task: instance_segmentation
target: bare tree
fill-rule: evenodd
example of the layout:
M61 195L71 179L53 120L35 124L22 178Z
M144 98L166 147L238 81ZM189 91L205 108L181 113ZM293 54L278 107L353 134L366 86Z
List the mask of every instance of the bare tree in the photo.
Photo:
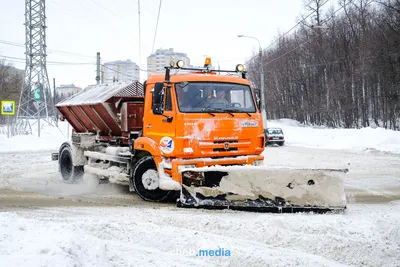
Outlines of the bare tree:
M341 0L341 8L324 12L322 8L324 1L318 0L307 0L306 7L314 13L307 22L300 24L296 31L289 35L281 35L275 45L264 52L262 61L267 77L265 81L267 95L266 104L268 119L284 118L292 118L304 123L337 127L366 127L372 123L389 129L399 129L400 119L400 0ZM259 87L258 71L259 67L258 56L249 65L249 79ZM318 29L310 25L327 25L328 29Z

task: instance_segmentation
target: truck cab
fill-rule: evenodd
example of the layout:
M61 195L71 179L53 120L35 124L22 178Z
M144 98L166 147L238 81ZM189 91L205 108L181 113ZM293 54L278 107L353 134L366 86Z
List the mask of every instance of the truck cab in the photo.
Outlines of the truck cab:
M159 182L159 187L165 190L179 188L182 183L192 184L198 177L192 179L193 173L186 174L182 171L186 168L196 168L219 165L262 165L265 139L263 131L262 119L257 100L257 95L252 89L247 79L238 76L220 75L212 71L201 72L197 69L193 72L170 75L167 67L166 75L158 74L151 75L145 83L145 99L143 125L143 135L135 141L134 150L145 150L150 152L162 174L166 174L169 178L165 179L161 176ZM176 186L169 187L175 183Z
M54 159L59 160L62 177L67 182L73 181L73 177L80 177L83 172L88 172L109 180L129 184L131 191L136 191L143 199L153 201L162 201L182 190L182 185L193 186L207 184L211 186L218 184L224 173L208 172L198 172L188 169L218 166L247 165L262 166L265 139L259 105L259 93L250 87L243 65L237 65L236 70L224 71L229 75L221 75L211 68L211 60L207 59L204 68L185 68L182 61L173 62L165 68L165 74L151 74L142 86L139 82L103 84L89 87L76 95L57 104L56 107L73 127L72 142L63 144Z

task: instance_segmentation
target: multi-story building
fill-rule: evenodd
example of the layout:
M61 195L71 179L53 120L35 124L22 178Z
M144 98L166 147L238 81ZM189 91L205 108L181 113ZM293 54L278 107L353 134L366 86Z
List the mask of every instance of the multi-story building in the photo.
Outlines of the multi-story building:
M183 60L185 62L185 66L188 67L190 66L190 59L188 58L186 53L174 52L174 48L165 49L161 49L161 48L156 50L156 52L147 57L147 65L148 75L155 73L161 73L165 72L165 71L164 67L169 65L171 61L175 62L179 60Z
M135 80L139 80L140 76L140 71L139 66L135 63L128 59L124 61L116 61L104 63L102 67L102 83L125 82L127 82Z
M61 85L55 88L56 97L55 102L57 103L65 99L66 98L71 96L81 91L83 89L72 84L67 84L69 85Z

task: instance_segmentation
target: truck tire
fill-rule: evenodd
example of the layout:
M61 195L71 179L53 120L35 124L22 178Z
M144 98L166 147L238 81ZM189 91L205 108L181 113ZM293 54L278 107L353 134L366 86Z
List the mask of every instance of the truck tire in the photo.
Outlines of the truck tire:
M139 159L136 163L134 167L134 171L132 173L133 177L132 178L134 187L136 192L143 200L155 202L171 201L171 199L176 195L175 191L162 190L158 187L154 189L146 189L143 183L142 178L145 173L150 174L157 174L157 168L152 156L144 156L143 158Z
M61 146L59 156L59 167L62 178L66 183L75 183L81 179L84 173L84 167L82 166L75 166L73 165L72 154L70 145L65 143Z

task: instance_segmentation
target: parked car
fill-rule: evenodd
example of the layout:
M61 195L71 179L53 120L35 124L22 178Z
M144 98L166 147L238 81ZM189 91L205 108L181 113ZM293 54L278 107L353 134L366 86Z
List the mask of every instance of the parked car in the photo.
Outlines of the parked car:
M285 141L283 130L280 128L268 128L264 130L265 138L266 141L265 146L266 146L269 144L277 144L281 146L283 146Z

